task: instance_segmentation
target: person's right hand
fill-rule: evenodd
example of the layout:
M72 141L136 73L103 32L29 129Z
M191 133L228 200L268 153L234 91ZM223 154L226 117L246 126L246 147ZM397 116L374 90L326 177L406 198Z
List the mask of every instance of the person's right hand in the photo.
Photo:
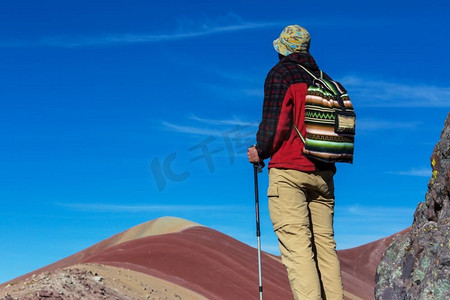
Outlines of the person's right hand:
M261 162L261 158L260 160L258 152L255 147L256 146L253 146L249 148L247 154L249 162L254 164L259 163Z

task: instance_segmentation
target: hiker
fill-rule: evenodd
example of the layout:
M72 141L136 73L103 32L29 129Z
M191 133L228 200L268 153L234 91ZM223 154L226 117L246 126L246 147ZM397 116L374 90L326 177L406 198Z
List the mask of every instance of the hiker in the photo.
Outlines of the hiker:
M270 157L268 194L270 216L274 230L278 238L282 261L286 267L292 291L295 299L328 299L326 300L343 299L343 289L339 261L337 257L333 226L334 198L334 188L333 177L336 171L334 163L327 163L305 157L302 153L303 143L299 136L293 128L294 123L301 134L305 135L304 112L305 100L307 89L314 80L298 63L320 78L320 70L309 52L310 44L310 35L306 29L298 25L290 25L285 28L273 43L274 48L278 52L280 61L272 68L267 76L264 87L263 115L257 134L257 144L248 149L248 158L251 163L259 163ZM331 80L329 76L323 73L324 79Z

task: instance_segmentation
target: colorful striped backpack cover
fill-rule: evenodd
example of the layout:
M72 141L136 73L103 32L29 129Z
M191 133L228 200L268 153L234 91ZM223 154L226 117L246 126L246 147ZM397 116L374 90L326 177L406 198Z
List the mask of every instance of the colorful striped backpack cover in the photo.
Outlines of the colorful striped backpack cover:
M352 104L346 92L338 82L324 79L321 71L320 79L303 66L299 65L310 75L314 78L313 83L308 89L305 101L305 120L306 134L305 138L294 124L294 128L304 144L303 154L307 157L329 163L338 162L353 163L354 143L356 116Z

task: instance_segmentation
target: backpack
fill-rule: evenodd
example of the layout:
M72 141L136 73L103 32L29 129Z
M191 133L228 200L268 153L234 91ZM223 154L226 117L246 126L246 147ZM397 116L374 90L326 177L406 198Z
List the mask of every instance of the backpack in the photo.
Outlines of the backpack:
M304 144L303 155L309 158L329 163L340 162L353 163L354 141L356 117L352 104L347 94L340 83L323 78L323 72L319 71L321 75L319 79L311 72L301 65L298 65L314 78L312 85L308 87L305 103L305 118L306 136L304 137L295 125L293 126L303 143Z

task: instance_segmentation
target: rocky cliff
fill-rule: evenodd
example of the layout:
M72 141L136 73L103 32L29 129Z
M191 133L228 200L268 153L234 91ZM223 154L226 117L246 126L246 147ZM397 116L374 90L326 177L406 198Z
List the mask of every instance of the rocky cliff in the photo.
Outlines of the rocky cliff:
M450 299L450 209L449 205L450 183L450 114L449 113L440 140L435 147L431 157L432 175L428 185L428 190L426 194L426 201L419 203L414 215L414 221L410 232L402 236L397 237L387 249L381 262L377 269L375 295L375 299Z

